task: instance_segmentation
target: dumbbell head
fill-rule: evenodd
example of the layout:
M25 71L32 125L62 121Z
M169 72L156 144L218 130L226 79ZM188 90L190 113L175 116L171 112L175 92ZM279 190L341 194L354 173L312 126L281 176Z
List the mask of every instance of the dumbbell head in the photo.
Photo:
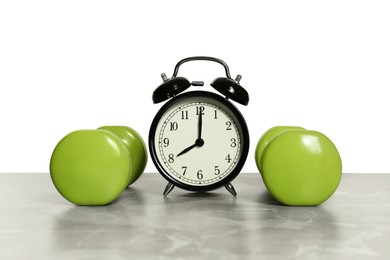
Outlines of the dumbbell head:
M147 162L147 150L144 142L141 136L133 129L129 127L125 126L104 126L99 128L99 130L105 130L110 132L114 134L121 139L126 146L132 160L132 170L130 173L128 185L130 185L136 181L140 177L144 170L146 166Z
M77 205L103 205L108 204L115 200L128 184L132 173L132 159L125 144L114 134L108 131L102 130L79 130L71 133L66 136L58 143L53 152L50 163L50 172L53 183L62 196L71 202Z
M255 160L260 173L262 173L262 167L261 160L264 150L269 143L277 136L287 131L290 131L305 130L305 129L299 126L276 126L271 128L262 135L257 145L255 152Z
M340 182L342 173L342 162L338 150L331 140L322 133L315 131L293 129L282 132L271 140L263 150L260 160L263 181L268 190L272 195L276 199L283 204L295 206L312 206L320 204L329 198L336 190Z

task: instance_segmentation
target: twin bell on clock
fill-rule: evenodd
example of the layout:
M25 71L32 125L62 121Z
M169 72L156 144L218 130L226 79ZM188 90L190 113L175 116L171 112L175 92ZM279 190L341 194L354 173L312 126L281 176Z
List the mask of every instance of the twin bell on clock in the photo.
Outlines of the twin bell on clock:
M234 79L230 76L229 67L224 61L212 57L198 56L184 59L177 63L172 77L168 79L165 73L161 75L164 82L153 92L153 102L158 103L168 100L157 113L151 125L149 136L149 148L152 160L160 173L168 182L163 195L166 195L176 186L186 190L195 191L208 191L224 186L233 196L237 195L231 182L241 170L247 157L249 148L249 134L246 122L240 112L230 101L230 100L246 106L250 100L247 92L240 84L240 74ZM226 77L218 77L210 84L220 95L207 91L193 91L183 92L192 86L204 86L204 81L190 81L183 77L178 76L179 67L186 62L201 60L215 62L221 64L225 70Z

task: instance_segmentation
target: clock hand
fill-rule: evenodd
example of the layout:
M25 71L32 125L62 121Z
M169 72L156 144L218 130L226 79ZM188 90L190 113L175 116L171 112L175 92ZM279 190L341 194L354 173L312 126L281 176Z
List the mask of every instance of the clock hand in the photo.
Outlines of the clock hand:
M201 137L202 133L202 110L199 111L198 128L198 137L194 144L186 148L178 154L177 154L176 158L177 157L185 153L186 153L196 147L200 147L204 145L204 141Z
M202 131L202 109L199 114L198 127L198 139L201 139Z
M177 153L177 157L189 151L197 146L196 143L192 145L182 151L178 154Z
M196 147L200 147L204 145L204 140L200 138L198 138L193 145L190 146L185 149L178 154L177 154L176 158L177 157L185 153L186 153Z

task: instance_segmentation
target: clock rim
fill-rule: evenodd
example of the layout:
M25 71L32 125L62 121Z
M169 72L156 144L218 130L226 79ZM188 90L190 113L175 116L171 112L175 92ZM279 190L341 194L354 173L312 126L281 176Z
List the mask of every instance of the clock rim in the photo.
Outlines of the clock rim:
M248 127L244 118L240 111L229 101L223 97L212 92L200 91L188 91L172 98L159 109L152 122L150 129L148 142L150 155L155 166L160 174L169 182L176 186L189 191L193 191L202 192L214 190L223 186L234 180L241 171L247 158L249 150L249 144L250 144ZM204 97L214 99L224 104L229 109L230 109L237 119L237 123L240 124L242 131L242 153L236 165L230 173L226 177L221 180L209 185L197 186L181 182L170 175L164 168L158 159L154 141L155 139L156 130L157 126L165 112L174 105L184 99L192 98L195 97Z

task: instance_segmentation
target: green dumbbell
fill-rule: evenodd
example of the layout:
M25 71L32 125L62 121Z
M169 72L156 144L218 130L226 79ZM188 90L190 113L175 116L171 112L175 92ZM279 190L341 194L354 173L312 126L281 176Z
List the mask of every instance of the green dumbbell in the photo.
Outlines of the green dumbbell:
M330 197L336 190L341 179L342 171L342 163L338 150L331 140L323 134L319 132L306 130L300 127L292 127L281 126L272 128L261 137L258 144L255 157L258 168L262 176L265 185L274 198L285 205L298 206L310 206L319 205Z
M147 154L145 145L142 139L137 132L128 127L122 126L106 126L95 130L78 130L71 133L66 136L58 143L53 152L50 163L50 172L52 180L56 188L62 196L71 202L77 205L105 205L110 203L116 199L126 187L134 182L142 173L146 165L147 159Z

